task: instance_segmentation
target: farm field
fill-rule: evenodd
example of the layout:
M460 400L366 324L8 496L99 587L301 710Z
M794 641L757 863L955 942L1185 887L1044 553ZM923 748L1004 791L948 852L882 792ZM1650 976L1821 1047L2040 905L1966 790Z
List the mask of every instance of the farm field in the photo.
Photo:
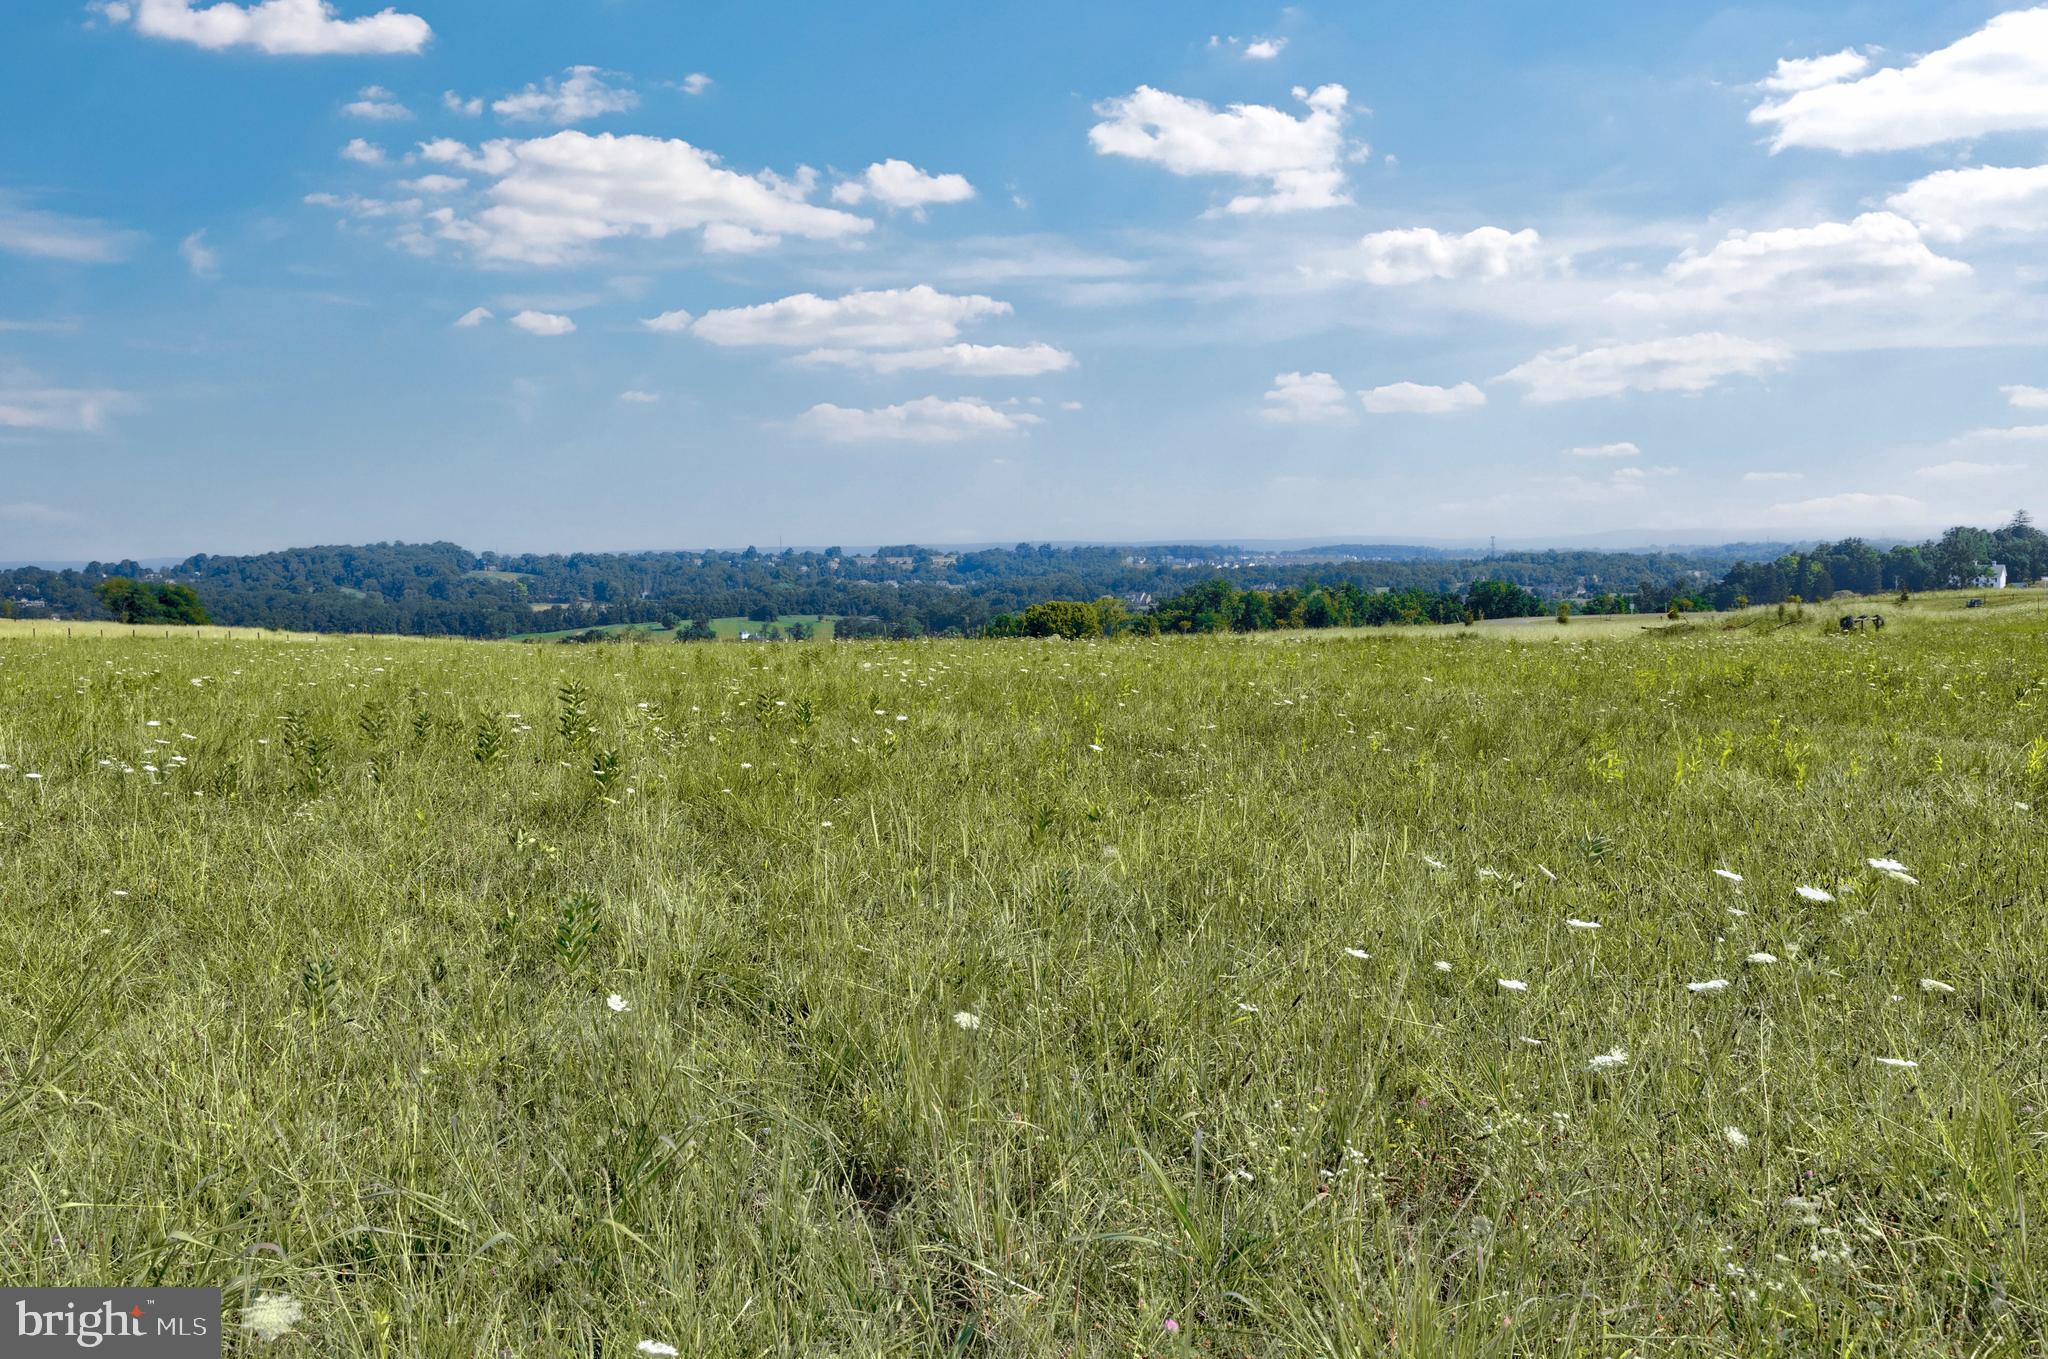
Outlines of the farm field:
M1835 635L1836 604L1695 620L1102 642L942 642L786 647L536 647L401 640L78 636L0 627L0 1273L42 1283L218 1284L231 1313L287 1295L299 1319L272 1344L233 1328L229 1351L311 1355L700 1355L2037 1355L2048 1341L2048 624L2036 606L1963 610L1960 597L1883 604L1885 632Z
M594 629L566 629L519 634L507 639L513 641L556 641L592 630L609 634L640 632L648 634L652 640L673 641L674 631L656 623L605 624ZM755 632L767 625L742 617L723 617L709 619L710 626L720 639L737 640L743 632ZM815 614L791 614L778 617L776 624L786 630L791 624L801 624L813 630L818 639L831 639L833 619Z

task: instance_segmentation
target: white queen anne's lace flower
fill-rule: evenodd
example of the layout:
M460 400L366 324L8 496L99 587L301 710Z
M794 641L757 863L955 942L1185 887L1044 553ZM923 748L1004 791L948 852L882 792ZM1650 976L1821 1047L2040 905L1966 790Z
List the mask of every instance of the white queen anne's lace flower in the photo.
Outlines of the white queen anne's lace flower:
M243 1309L241 1325L263 1342L276 1341L291 1332L294 1326L303 1316L303 1304L286 1294L259 1293L256 1298Z
M1803 899L1811 902L1822 903L1831 902L1836 899L1832 894L1822 889L1808 885L1802 885L1796 888L1797 895Z
M971 1012L963 1010L954 1013L952 1019L956 1026L965 1031L977 1031L981 1026L981 1017Z
M1624 1048L1616 1047L1607 1052L1595 1055L1589 1062L1587 1069L1596 1073L1613 1069L1626 1064L1630 1057Z

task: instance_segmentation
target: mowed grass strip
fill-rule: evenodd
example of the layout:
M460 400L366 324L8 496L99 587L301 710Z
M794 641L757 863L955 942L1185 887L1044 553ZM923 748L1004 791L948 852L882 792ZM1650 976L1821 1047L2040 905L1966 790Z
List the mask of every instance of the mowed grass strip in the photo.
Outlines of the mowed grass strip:
M2042 1345L2048 904L2048 643L2030 610L1905 611L1881 634L1836 635L1826 617L1533 639L1482 628L1371 637L744 647L537 647L368 639L0 638L0 1274L17 1284L219 1284L235 1320L262 1295L289 1295L303 1312L265 1352L326 1355L629 1354L644 1340L692 1354L2036 1354Z

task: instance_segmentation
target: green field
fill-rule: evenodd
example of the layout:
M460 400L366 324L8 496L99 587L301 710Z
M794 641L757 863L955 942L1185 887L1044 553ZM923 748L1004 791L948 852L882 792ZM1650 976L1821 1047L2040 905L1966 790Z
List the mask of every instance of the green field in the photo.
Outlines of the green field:
M605 624L593 629L565 629L518 634L507 639L520 642L555 641L578 635L585 631L596 631L611 635L631 632L646 633L648 640L665 641L673 640L674 632L655 623ZM789 614L778 617L777 624L785 630L792 624L801 624L813 630L813 636L821 640L832 638L832 621L830 617L813 614ZM737 640L743 632L756 633L766 625L741 617L709 619L712 629L720 639Z
M2048 1341L2048 617L2017 594L2005 608L1886 604L1883 634L1834 635L1835 605L1692 620L1109 642L947 642L799 647L533 647L375 639L0 637L0 1275L20 1283L218 1284L234 1319L258 1294L289 1295L304 1315L274 1344L234 1328L229 1351L333 1356L628 1355L650 1340L689 1355L2039 1355Z

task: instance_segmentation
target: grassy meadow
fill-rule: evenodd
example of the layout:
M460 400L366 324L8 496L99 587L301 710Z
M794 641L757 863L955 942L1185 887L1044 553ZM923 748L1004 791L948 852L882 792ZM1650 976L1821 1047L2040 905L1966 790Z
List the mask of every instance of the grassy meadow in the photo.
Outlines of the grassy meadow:
M2048 1341L2048 621L2036 607L1891 606L1883 634L1833 635L1831 605L1797 616L1144 641L559 647L398 640L0 635L0 1275L16 1284L217 1284L227 1291L232 1351L295 1355L2038 1355Z

